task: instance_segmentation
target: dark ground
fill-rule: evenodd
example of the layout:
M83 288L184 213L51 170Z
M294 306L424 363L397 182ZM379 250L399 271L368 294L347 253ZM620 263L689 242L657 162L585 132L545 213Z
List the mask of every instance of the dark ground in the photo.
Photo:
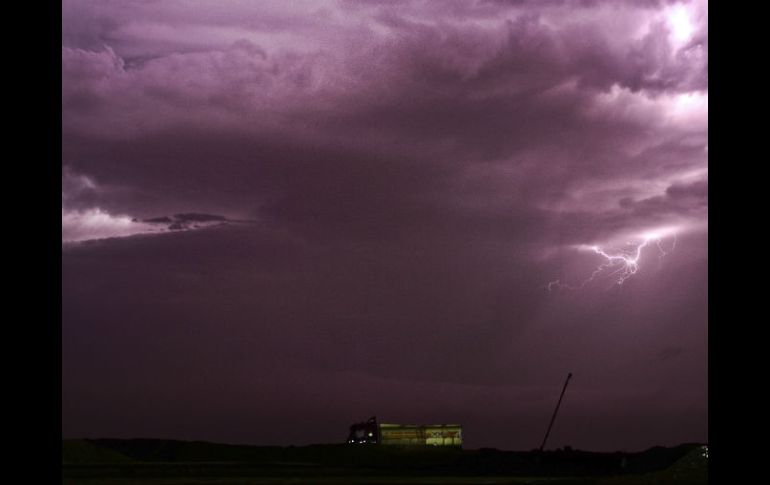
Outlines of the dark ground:
M671 448L656 447L639 453L598 453L570 450L517 452L489 449L471 450L365 445L315 445L299 447L263 447L146 439L124 440L105 439L101 440L66 440L62 442L62 472L64 484L153 484L162 485L199 484L333 484L514 484L584 485L701 484L707 483L707 460L702 444L686 444Z

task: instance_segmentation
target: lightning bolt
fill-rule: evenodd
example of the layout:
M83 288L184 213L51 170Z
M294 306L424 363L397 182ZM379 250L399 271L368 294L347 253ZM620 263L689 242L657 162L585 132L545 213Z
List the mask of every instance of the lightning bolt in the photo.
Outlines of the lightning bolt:
M676 238L674 234L672 246L667 251L663 246L664 236L673 231L666 229L643 234L637 243L630 242L626 244L632 248L616 250L604 249L597 245L581 245L578 249L590 251L602 257L604 261L593 270L591 274L578 285L563 284L559 278L549 282L546 286L549 292L555 288L580 289L599 278L612 278L612 283L610 287L617 285L622 286L627 280L638 272L644 249L652 244L656 247L659 253L659 260L674 250L676 243Z

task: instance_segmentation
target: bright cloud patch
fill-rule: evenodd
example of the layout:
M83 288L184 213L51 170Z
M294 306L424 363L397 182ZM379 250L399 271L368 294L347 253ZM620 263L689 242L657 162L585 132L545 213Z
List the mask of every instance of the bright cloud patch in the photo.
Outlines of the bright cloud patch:
M112 215L98 208L79 211L62 209L62 242L76 242L90 240L129 236L143 233L158 232L159 229L151 224L133 221L130 217Z
M692 22L687 8L682 5L677 5L670 9L667 15L668 24L671 31L672 39L677 46L681 45L689 41L695 30L695 27Z

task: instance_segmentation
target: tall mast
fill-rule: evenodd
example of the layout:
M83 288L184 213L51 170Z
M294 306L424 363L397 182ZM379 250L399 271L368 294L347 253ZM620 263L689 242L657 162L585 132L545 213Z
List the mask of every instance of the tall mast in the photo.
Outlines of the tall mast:
M553 425L565 392L568 384L572 376L572 373L568 373L568 375L564 384L563 388L552 417L548 428L542 443L540 447L540 451L543 451L545 445Z

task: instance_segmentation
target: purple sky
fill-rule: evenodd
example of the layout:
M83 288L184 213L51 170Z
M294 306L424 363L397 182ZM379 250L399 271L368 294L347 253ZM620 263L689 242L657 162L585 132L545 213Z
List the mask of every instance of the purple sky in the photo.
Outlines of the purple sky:
M707 365L708 215L708 15L706 1L602 0L290 1L64 1L62 5L62 413L64 437L157 437L259 444L301 444L344 441L350 424L376 414L383 422L463 424L467 446L530 449L540 444L567 372L575 373L548 444L595 450L639 449L708 439Z

